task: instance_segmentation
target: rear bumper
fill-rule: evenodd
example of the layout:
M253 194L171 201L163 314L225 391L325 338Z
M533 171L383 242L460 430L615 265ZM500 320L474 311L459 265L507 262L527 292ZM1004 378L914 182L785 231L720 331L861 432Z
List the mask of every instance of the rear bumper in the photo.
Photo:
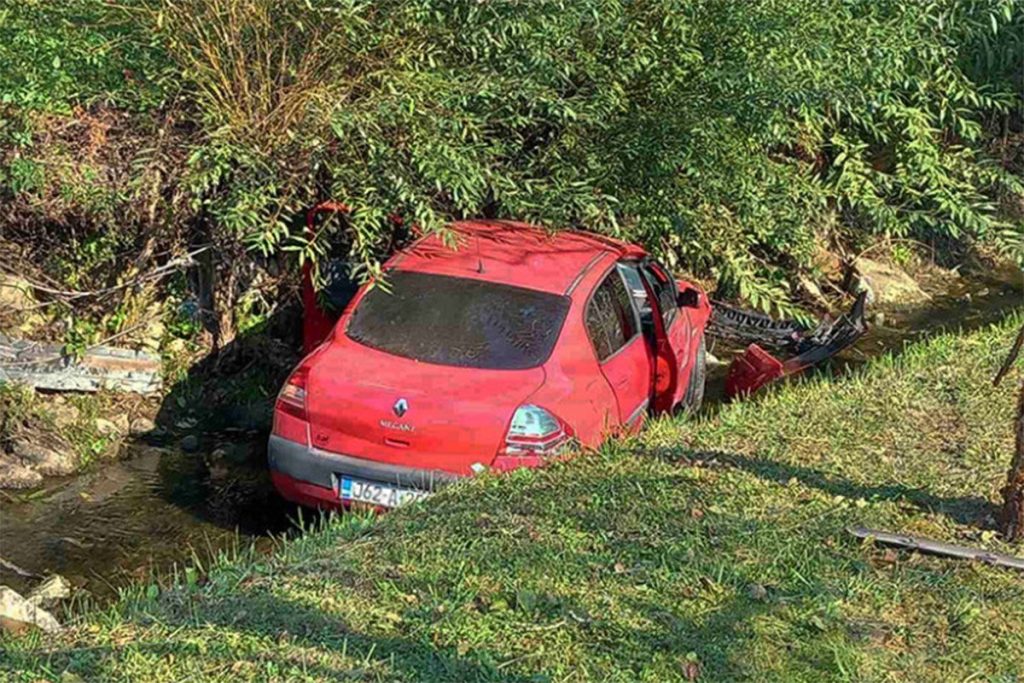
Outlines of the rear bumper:
M342 506L342 502L333 488L326 488L306 483L275 471L271 471L271 480L279 495L290 502L309 507L329 510L338 508Z
M296 500L289 492L302 495L303 499L295 502L305 502L312 495L320 505L329 502L337 504L336 479L339 474L356 478L385 483L402 487L429 490L458 479L458 475L438 470L430 470L383 463L319 450L272 434L268 444L268 461L274 483L285 497ZM281 485L287 485L290 491L285 491Z

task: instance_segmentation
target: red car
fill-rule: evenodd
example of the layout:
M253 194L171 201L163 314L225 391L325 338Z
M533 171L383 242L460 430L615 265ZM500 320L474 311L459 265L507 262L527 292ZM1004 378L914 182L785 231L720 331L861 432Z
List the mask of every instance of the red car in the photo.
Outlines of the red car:
M436 235L425 236L386 262L384 282L360 287L325 340L313 349L293 372L277 398L268 460L276 488L288 500L324 508L357 501L387 507L424 496L439 484L488 469L501 471L539 465L575 444L594 448L610 435L638 430L648 414L699 407L704 389L704 332L712 309L704 292L690 283L677 281L640 247L590 233L566 231L553 234L525 224L501 221L470 221L451 225L457 244L449 247Z

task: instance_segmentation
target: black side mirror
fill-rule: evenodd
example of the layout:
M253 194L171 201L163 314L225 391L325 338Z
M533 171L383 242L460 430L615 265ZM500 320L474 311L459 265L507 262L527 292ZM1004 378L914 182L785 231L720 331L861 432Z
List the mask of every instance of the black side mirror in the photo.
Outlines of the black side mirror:
M680 307L696 308L699 304L699 296L697 290L692 288L688 288L679 292L677 296L677 305Z

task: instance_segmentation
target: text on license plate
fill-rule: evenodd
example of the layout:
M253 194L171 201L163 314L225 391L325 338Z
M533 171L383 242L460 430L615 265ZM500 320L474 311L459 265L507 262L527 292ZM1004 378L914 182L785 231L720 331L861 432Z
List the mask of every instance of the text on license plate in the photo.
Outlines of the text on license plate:
M389 507L394 507L430 496L430 492L422 490L403 488L378 482L373 482L341 476L338 476L340 497L344 500L354 502L360 502Z

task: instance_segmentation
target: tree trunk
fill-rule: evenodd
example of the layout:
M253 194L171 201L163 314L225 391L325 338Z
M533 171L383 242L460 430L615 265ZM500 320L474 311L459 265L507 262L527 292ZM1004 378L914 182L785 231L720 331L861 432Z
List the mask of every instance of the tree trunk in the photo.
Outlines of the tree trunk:
M1021 381L1015 425L1015 450L1007 477L1007 484L1003 489L1004 503L1000 515L1000 527L1007 541L1024 541L1024 381ZM996 387L1009 372L1024 347L1024 326L1023 324L1008 354L992 382Z
M1016 424L1016 442L1015 453L1008 474L1007 484L1003 489L1004 504L1000 516L1000 525L1005 538L1009 541L1017 541L1024 540L1024 383L1022 381L1018 401Z

